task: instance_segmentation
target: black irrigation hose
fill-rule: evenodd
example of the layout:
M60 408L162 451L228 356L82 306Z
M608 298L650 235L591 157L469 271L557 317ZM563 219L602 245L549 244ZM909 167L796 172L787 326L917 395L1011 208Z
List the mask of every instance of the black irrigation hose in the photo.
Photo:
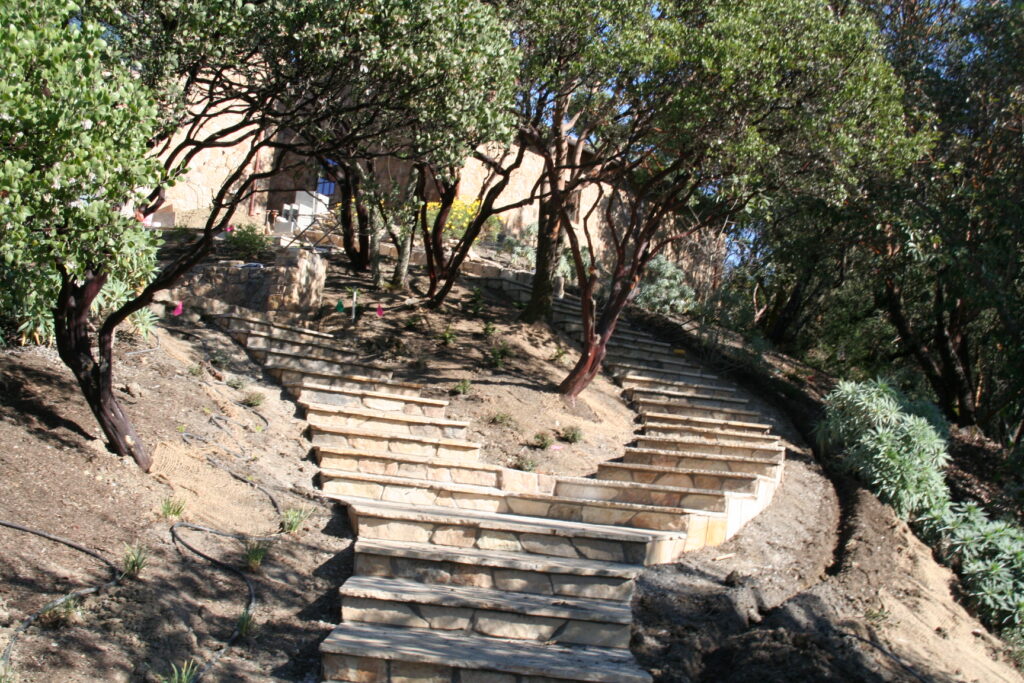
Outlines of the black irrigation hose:
M50 534L46 532L3 520L0 520L0 525L14 530L32 534L67 546L73 549L86 554L103 563L111 570L112 578L103 584L76 590L66 594L47 603L37 611L29 615L13 632L9 641L0 658L0 672L9 669L10 659L15 645L19 637L41 616L47 612L73 599L87 595L101 592L120 582L124 575L114 564L94 551L67 539Z
M154 334L154 338L156 341L156 345L150 348L128 352L121 355L124 357L130 357L143 354L150 353L157 350L161 347L160 338Z
M196 555L206 560L216 567L242 579L247 587L248 597L244 613L253 614L257 603L255 586L247 575L237 568L214 558L200 551L183 540L177 530L185 528L244 541L274 541L277 537L256 537L226 532L186 522L178 522L170 527L170 533L174 542L184 547ZM241 635L241 623L237 621L234 629L222 648L213 655L198 671L190 681L196 683L204 676L207 671L217 663L227 650Z
M206 459L211 465L224 471L237 480L258 490L266 495L278 515L282 515L282 511L278 502L273 494L269 490L246 477L235 472L219 461L215 459L210 455L206 455ZM245 460L245 457L228 449L201 436L188 432L182 432L182 438L188 445L192 439L197 440L220 449L241 460Z

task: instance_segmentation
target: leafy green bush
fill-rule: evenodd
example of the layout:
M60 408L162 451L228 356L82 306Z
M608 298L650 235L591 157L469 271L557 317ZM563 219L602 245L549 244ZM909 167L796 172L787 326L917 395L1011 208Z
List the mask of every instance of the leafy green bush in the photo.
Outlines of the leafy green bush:
M685 313L693 307L695 300L694 290L686 283L684 271L662 254L652 259L639 286L639 293L634 300L636 305L644 309L665 314L678 314Z
M882 500L892 505L903 518L910 520L918 534L935 549L939 557L959 574L967 603L988 626L1004 631L1013 642L1022 640L1024 621L1024 529L1006 521L992 520L976 503L952 504L941 470L949 458L942 432L948 429L943 419L926 404L911 402L882 380L862 383L843 381L826 399L826 417L818 427L818 435L823 446L840 455L840 464L863 480Z
M824 449L841 453L840 462L842 467L860 478L885 502L891 505L902 518L908 519L942 504L949 496L942 472L948 458L944 440L926 419L904 411L905 401L897 391L882 380L863 383L844 381L826 398L826 417L818 426L818 438Z
M271 240L269 236L265 234L263 227L255 224L245 224L232 230L228 235L228 244L231 252L238 257L247 261L256 261L270 246Z

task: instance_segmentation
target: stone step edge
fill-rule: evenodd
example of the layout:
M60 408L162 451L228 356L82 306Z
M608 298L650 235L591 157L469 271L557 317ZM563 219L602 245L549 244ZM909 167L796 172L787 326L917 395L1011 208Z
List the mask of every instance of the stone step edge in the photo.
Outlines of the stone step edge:
M649 419L658 420L669 422L695 421L699 423L710 425L719 425L727 427L741 427L752 430L762 430L767 434L773 427L771 424L740 421L722 420L716 420L713 418L707 418L684 416L672 413L644 412L642 415L645 422Z
M662 374L678 374L681 378L690 377L696 377L709 380L722 381L726 381L718 375L703 368L695 364L689 364L692 366L687 369L671 370L622 361L612 361L604 364L609 368L620 368L626 372L634 371L637 372L654 372ZM679 363L678 359L672 358L677 364ZM614 373L615 369L610 371Z
M296 403L308 411L338 415L356 416L371 419L379 419L386 422L403 422L412 424L429 425L442 427L470 428L471 422L402 413L395 411L384 411L367 408L344 406L314 402L300 399Z
M629 605L616 601L566 596L550 596L470 586L452 586L445 584L427 584L407 579L370 576L352 576L339 588L342 601L346 598L355 598L458 608L468 608L544 617L561 618L629 626L632 620L632 611Z
M353 480L385 486L389 485L431 489L458 493L533 501L558 505L582 505L593 507L683 516L690 515L712 518L725 518L728 514L724 511L697 509L624 502L613 500L582 498L573 498L562 495L511 491L507 491L493 487L418 479L387 475L370 474L345 470L321 469L320 473L336 480ZM361 496L322 492L326 496L332 495L341 500L360 500L377 501ZM753 497L748 494L726 495L720 491L714 491L708 494L727 500L731 497ZM602 480L585 480L589 482L602 482ZM465 508L452 507L453 511Z
M739 456L735 455L695 452L687 452L641 447L627 446L625 450L626 454L633 453L655 454L677 458L715 459L736 462L744 462L782 466L785 458L776 459L769 456Z
M299 341L272 336L272 334L263 331L243 330L229 330L246 336L245 347L254 351L275 352L273 346L255 346L249 341L253 338L265 339L271 344L277 342L282 344L309 347L318 350L324 350L339 353L354 354L359 352L355 349L341 345L341 340L331 337L322 341Z
M324 377L349 381L360 384L377 384L387 386L400 387L418 392L423 389L423 385L380 378L375 378L362 375L347 373L342 371L336 372L329 372L301 369L279 365L272 362L261 365L266 371L289 372L308 377ZM295 384L294 381L287 384Z
M332 434L338 434L356 437L391 439L402 441L410 441L438 446L460 448L467 450L482 449L482 444L466 440L441 437L431 437L392 432L384 430L380 431L317 424L315 419L307 419L308 426L315 431Z
M466 456L436 455L425 455L405 454L386 451L320 445L313 447L318 463L322 461L324 457L334 455L338 456L393 460L412 464L435 465L441 467L451 466L466 469L489 471L492 466L480 461L474 456L470 459L462 460ZM324 468L320 469L338 469L329 467Z
M269 326L311 336L319 338L338 341L332 334L298 326L295 326L277 322L264 318L244 315L236 313L221 313L213 316L215 320L236 320Z
M684 531L668 531L558 520L505 513L493 513L471 509L423 505L412 505L363 499L348 504L355 514L443 525L452 525L454 519L473 522L476 527L492 531L513 531L517 533L536 533L542 529L551 533L541 534L567 538L584 537L618 542L641 543L663 540L685 540L688 534ZM323 493L324 497L344 502L345 497L337 494Z
M554 556L527 555L508 551L489 550L485 551L473 548L460 548L411 542L401 542L376 539L357 539L354 553L465 564L495 568L513 569L521 571L593 577L616 578L627 580L634 578L643 569L639 565L583 558L566 558Z
M283 383L284 387L293 390L300 390L305 389L327 393L335 393L354 396L358 396L434 406L444 408L450 404L447 400L401 394L393 394L385 392L370 391L310 383L300 381Z
M650 675L638 667L629 650L580 646L552 645L531 641L513 641L457 632L448 632L370 624L354 623L338 625L318 647L323 656L340 655L377 660L435 664L462 670L504 673L515 675L545 677L590 683L652 683Z

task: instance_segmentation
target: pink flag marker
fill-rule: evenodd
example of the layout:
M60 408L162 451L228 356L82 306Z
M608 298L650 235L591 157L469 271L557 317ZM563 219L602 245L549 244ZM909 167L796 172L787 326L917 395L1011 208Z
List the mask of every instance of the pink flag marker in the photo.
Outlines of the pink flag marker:
M177 301L175 307L171 313L174 316L180 316L183 312L183 301Z
M382 318L384 314L383 308L379 303L376 308L376 314L378 318Z

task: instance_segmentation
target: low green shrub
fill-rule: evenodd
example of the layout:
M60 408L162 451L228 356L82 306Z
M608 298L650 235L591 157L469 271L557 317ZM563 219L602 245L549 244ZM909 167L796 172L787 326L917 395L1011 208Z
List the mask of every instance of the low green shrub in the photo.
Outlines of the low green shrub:
M952 504L942 471L949 458L943 433L948 429L938 412L926 404L911 402L884 381L858 383L843 381L826 399L826 415L818 427L819 441L829 452L838 455L840 465L860 478L873 491L896 510L959 576L966 602L989 627L1003 632L1012 646L1024 643L1024 529L1009 522L991 519L976 503Z
M544 432L537 432L533 438L533 445L538 449L545 450L554 444L554 439L550 432L542 431Z
M686 283L684 271L677 265L664 255L661 254L652 259L639 286L639 292L634 301L637 306L650 311L666 314L679 314L687 312L695 305L695 291Z
M240 259L248 261L257 261L263 253L270 247L271 239L260 225L253 224L246 224L234 228L228 235L227 241L230 251Z

